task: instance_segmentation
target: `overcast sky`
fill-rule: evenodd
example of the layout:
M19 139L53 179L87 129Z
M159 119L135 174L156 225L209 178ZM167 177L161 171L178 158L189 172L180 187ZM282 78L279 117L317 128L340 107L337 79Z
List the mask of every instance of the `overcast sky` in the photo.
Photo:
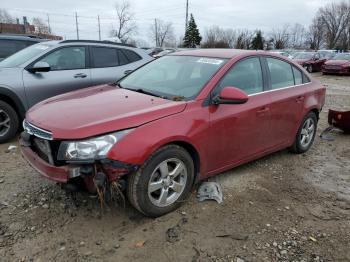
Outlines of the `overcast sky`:
M286 23L298 23L308 26L318 8L330 2L338 2L342 0L216 0L189 0L189 12L193 14L202 36L206 29L212 25L217 25L224 28L234 28L261 29L265 32ZM102 38L107 38L116 23L112 20L115 15L114 7L116 0L38 0L2 0L1 8L8 10L11 15L21 18L26 15L30 23L33 17L40 17L47 21L47 14L49 14L52 31L56 34L68 39L76 39L76 32L74 12L78 13L80 39L98 39L97 15L100 15L101 23ZM139 0L130 0L138 29L138 33L135 38L142 39L150 44L154 45L148 34L150 26L154 23L154 17L173 23L177 39L184 34L185 22L185 6L186 0L169 0L165 1Z

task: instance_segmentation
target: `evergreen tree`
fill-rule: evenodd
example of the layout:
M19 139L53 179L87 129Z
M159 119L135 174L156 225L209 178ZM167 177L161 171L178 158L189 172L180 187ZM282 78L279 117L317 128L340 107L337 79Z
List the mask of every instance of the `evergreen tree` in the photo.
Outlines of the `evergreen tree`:
M264 38L262 37L262 33L259 29L256 33L256 34L251 43L251 48L255 50L263 50L264 48Z
M193 16L191 13L190 18L185 34L183 46L189 48L194 48L199 45L202 39L202 37L201 37L198 29Z

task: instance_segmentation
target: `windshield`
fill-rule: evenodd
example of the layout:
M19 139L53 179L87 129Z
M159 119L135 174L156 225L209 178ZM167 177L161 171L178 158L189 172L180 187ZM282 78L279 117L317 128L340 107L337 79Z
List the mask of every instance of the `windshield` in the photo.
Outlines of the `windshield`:
M335 55L332 60L346 60L350 61L350 53L342 53Z
M41 44L36 44L26 48L12 55L0 62L0 67L16 67L24 63L33 58L41 53L45 50L51 47L51 46L47 44L42 43L44 44L39 43Z
M297 53L293 55L293 58L296 59L312 59L314 55L314 53L300 52L301 53Z
M119 85L123 88L139 91L141 90L161 96L174 99L191 99L195 97L203 87L219 69L221 67L226 63L227 59L186 56L172 56L174 55L160 58L142 67L120 81Z

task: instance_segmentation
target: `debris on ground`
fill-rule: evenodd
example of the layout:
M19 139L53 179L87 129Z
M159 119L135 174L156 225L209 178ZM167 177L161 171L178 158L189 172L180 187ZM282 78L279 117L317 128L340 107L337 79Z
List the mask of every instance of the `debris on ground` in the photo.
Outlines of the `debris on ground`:
M198 190L197 196L200 202L201 201L210 200L214 200L218 202L219 204L223 202L223 194L222 189L219 183L215 182L203 182L200 186Z
M246 240L248 239L248 235L236 233L230 233L232 234L228 234L218 235L215 237L220 238L230 238L234 240Z

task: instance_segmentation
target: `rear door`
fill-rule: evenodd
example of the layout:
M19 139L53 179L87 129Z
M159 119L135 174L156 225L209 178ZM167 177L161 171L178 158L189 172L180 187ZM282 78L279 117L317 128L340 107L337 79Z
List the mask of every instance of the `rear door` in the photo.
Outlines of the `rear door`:
M91 76L93 85L103 84L108 83L114 82L118 80L135 69L139 66L137 61L142 59L139 55L132 51L127 49L110 47L94 46L90 46L91 54Z
M233 104L209 105L210 127L210 135L211 139L208 142L209 159L211 159L209 166L210 171L214 172L222 167L231 165L251 158L262 153L269 148L271 135L269 131L270 125L270 101L269 94L264 92L264 70L260 62L259 57L250 57L238 62L227 72L213 92L212 97L218 94L223 87L230 86L239 88L249 95L249 100L244 104L237 105Z
M271 113L271 134L273 145L276 146L288 144L294 139L294 135L295 129L299 124L305 98L305 87L303 84L303 74L297 67L283 60L277 58L267 57L266 60L268 71L270 78L270 93L271 103L270 107Z
M51 66L51 70L48 72L43 72L31 73L26 70L23 71L23 80L29 107L45 99L53 96L87 87L91 85L90 69L88 67L88 54L86 46L66 46L57 49L47 54L33 63L32 65L39 61L46 62Z

